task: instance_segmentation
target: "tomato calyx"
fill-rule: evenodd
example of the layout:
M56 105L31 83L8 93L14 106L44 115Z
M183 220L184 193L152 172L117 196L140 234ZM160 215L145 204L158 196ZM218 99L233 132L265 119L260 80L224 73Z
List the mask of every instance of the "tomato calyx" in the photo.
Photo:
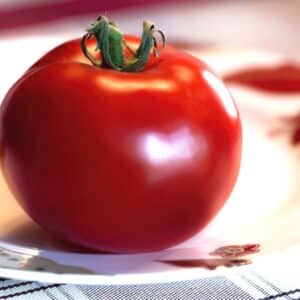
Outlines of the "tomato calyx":
M133 50L126 42L122 33L114 22L109 21L105 16L101 16L87 29L87 33L81 38L81 48L84 54L94 66L98 67L114 69L115 70L125 72L137 72L143 69L149 58L152 49L155 57L159 57L159 49L156 34L159 34L162 40L162 48L164 48L166 44L166 37L162 30L156 28L155 24L149 21L143 21L143 31L140 44L137 50ZM88 50L86 43L86 41L92 37L96 38L97 46L96 50L100 50L102 59L100 60L95 59ZM127 48L131 55L128 59L124 53Z

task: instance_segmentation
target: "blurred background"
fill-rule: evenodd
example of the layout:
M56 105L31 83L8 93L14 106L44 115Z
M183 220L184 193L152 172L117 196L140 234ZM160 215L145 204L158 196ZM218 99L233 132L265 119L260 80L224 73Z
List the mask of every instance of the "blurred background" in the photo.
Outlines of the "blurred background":
M269 47L294 53L298 51L297 47L300 45L298 34L300 15L300 0L288 0L284 1L276 0L180 0L112 0L108 1L100 0L0 0L0 38L3 39L18 36L36 35L61 36L70 37L81 35L85 27L99 15L105 14L119 22L124 31L138 33L141 29L141 20L147 18L155 22L166 31L170 38L203 43L214 42L239 43L255 46Z
M269 49L273 51L283 52L288 55L297 56L300 48L299 28L300 12L300 0L294 0L189 0L112 0L108 1L100 0L0 0L0 66L7 71L1 83L0 98L13 82L15 77L19 75L40 56L51 48L68 39L82 36L85 29L98 15L104 14L118 23L125 33L140 34L142 20L149 19L154 22L167 33L169 42L187 48L200 48L204 46L219 43L245 47Z

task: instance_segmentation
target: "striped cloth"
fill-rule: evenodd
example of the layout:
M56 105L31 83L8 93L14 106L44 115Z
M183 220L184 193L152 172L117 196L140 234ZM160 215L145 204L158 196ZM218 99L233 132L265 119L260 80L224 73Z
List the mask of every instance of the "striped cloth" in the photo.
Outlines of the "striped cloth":
M298 288L289 289L285 290L281 288L275 275L272 280L267 276L257 272L250 268L242 268L242 272L237 267L237 271L229 272L228 275L211 277L202 279L178 282L155 284L130 285L114 286L96 286L61 284L52 284L24 281L18 281L4 278L0 278L0 300L8 299L69 300L78 299L83 300L114 299L121 300L125 299L136 300L148 300L153 299L160 300L177 299L218 300L259 299L263 300L280 299L300 299L300 277L296 278L299 282ZM280 273L285 277L290 275Z
M55 284L46 284L34 282L18 281L0 278L0 299L19 299L60 300L69 300L82 299L80 300L117 299L145 300L154 299L160 300L175 299L219 300L256 299L266 300L271 299L300 299L300 289L285 291L278 289L270 282L266 281L258 276L255 282L246 276L241 276L241 280L248 286L248 290L241 288L238 284L226 277L215 277L183 282L177 282L165 284L142 285L132 286L105 286L101 287ZM249 290L254 290L258 296L254 296ZM265 290L264 285L270 287Z

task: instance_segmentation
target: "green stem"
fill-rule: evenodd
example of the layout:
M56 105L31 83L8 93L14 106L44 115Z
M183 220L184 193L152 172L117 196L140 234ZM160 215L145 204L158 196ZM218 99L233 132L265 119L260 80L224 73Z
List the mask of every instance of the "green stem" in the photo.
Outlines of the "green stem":
M136 72L142 70L148 61L152 48L154 49L154 55L158 56L157 44L155 35L157 32L161 36L164 48L166 40L163 32L156 29L154 24L148 21L144 21L143 26L143 32L140 45L136 51L134 51L127 45L122 33L115 24L109 21L106 17L101 16L88 28L86 36L85 34L81 41L81 47L84 54L94 66L98 67L109 68L119 71L132 72ZM89 53L85 41L93 36L97 42L97 50L101 51L102 60L98 61ZM131 53L131 57L125 58L124 52L127 47Z

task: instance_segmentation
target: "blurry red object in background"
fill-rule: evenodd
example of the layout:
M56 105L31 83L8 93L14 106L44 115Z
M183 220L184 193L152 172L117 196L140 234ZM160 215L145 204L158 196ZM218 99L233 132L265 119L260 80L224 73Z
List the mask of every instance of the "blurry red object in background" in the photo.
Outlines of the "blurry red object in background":
M35 25L41 23L59 19L61 18L81 15L90 13L101 14L118 9L124 9L136 6L142 6L168 2L179 2L182 0L167 0L163 1L159 0L112 0L108 1L100 0L27 0L2 0L0 3L0 31L11 29L22 26Z

